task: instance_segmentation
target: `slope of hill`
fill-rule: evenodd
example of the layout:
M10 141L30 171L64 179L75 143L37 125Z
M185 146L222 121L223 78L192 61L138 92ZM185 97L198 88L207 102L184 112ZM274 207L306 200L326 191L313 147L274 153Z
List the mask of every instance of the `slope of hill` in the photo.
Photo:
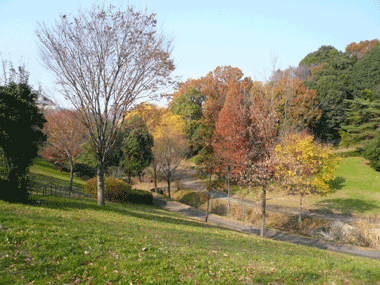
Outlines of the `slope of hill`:
M376 284L380 283L379 261L333 253L307 247L262 239L189 219L167 211L155 206L145 206L109 203L104 207L97 206L94 199L69 199L54 197L35 197L40 201L34 205L13 204L0 201L0 284L27 284L34 281L34 284L122 284L264 284L272 283L302 284Z

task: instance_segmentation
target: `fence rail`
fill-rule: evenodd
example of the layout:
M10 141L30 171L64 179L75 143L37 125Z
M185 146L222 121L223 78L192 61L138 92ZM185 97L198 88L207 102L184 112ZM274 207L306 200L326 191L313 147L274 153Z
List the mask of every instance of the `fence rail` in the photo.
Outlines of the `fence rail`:
M71 191L66 187L49 183L50 184L45 184L37 182L33 182L31 186L32 191L32 194L46 196L53 196L74 197L93 197L85 192L79 188L74 187L73 186Z

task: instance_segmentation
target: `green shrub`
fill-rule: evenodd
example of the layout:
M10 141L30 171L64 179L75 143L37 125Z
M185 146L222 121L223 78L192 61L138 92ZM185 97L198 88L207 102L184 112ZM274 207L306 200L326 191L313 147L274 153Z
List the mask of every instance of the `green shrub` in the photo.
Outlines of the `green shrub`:
M126 202L128 201L128 197L131 193L131 185L120 180L111 177L107 177L106 179L105 177L105 199L110 200L108 201ZM85 188L85 192L93 196L97 196L97 177L93 177L95 178L89 179L86 183Z
M83 163L75 163L74 166L74 172L78 173L78 177L82 177L81 178L86 176L90 178L92 178L96 176L96 168L95 168Z
M203 161L202 157L201 155L197 155L189 159L189 161L195 163L196 165L200 165Z
M128 202L136 204L141 204L152 205L153 203L153 197L152 193L147 191L136 189L132 189L131 192L128 197Z
M363 156L370 161L371 166L377 171L380 171L380 129L377 129L375 132L374 138L367 143L364 152L363 151Z

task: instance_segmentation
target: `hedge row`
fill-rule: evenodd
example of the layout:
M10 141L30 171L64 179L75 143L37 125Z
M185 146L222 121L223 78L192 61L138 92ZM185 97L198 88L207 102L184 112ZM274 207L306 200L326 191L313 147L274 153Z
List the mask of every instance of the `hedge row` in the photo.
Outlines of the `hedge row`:
M145 204L149 205L153 204L153 198L152 193L145 191L136 189L132 189L131 185L115 178L107 177L105 180L105 199L109 201L119 202L123 202L123 203L127 202L137 204ZM97 196L97 177L93 177L95 178L89 179L86 183L85 188L85 192L93 196Z

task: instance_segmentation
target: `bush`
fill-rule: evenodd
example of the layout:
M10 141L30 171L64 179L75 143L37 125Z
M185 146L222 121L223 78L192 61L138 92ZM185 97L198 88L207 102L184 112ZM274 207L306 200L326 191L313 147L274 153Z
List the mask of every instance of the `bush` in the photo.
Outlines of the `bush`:
M378 128L375 132L374 138L367 143L363 154L366 159L370 160L371 165L376 171L380 171L380 131Z
M82 178L83 177L88 176L86 177L92 178L96 176L96 168L95 168L83 163L75 163L74 166L74 172L78 173L78 177Z
M196 164L196 165L200 165L203 161L202 157L201 155L197 155L193 157L188 160L190 161Z
M128 201L128 197L131 193L131 185L120 180L110 177L106 178L105 179L105 199L110 201L121 202L126 202ZM85 192L93 196L97 196L97 177L94 177L86 182L85 188Z
M128 202L136 204L141 204L152 205L153 203L153 197L152 193L142 190L136 189L132 189L131 192L128 197Z
M30 181L27 177L23 177L25 178L22 178L18 181L11 181L4 179L0 179L0 200L9 201L7 202L23 203L27 203L29 199L29 194L28 189L30 185Z

